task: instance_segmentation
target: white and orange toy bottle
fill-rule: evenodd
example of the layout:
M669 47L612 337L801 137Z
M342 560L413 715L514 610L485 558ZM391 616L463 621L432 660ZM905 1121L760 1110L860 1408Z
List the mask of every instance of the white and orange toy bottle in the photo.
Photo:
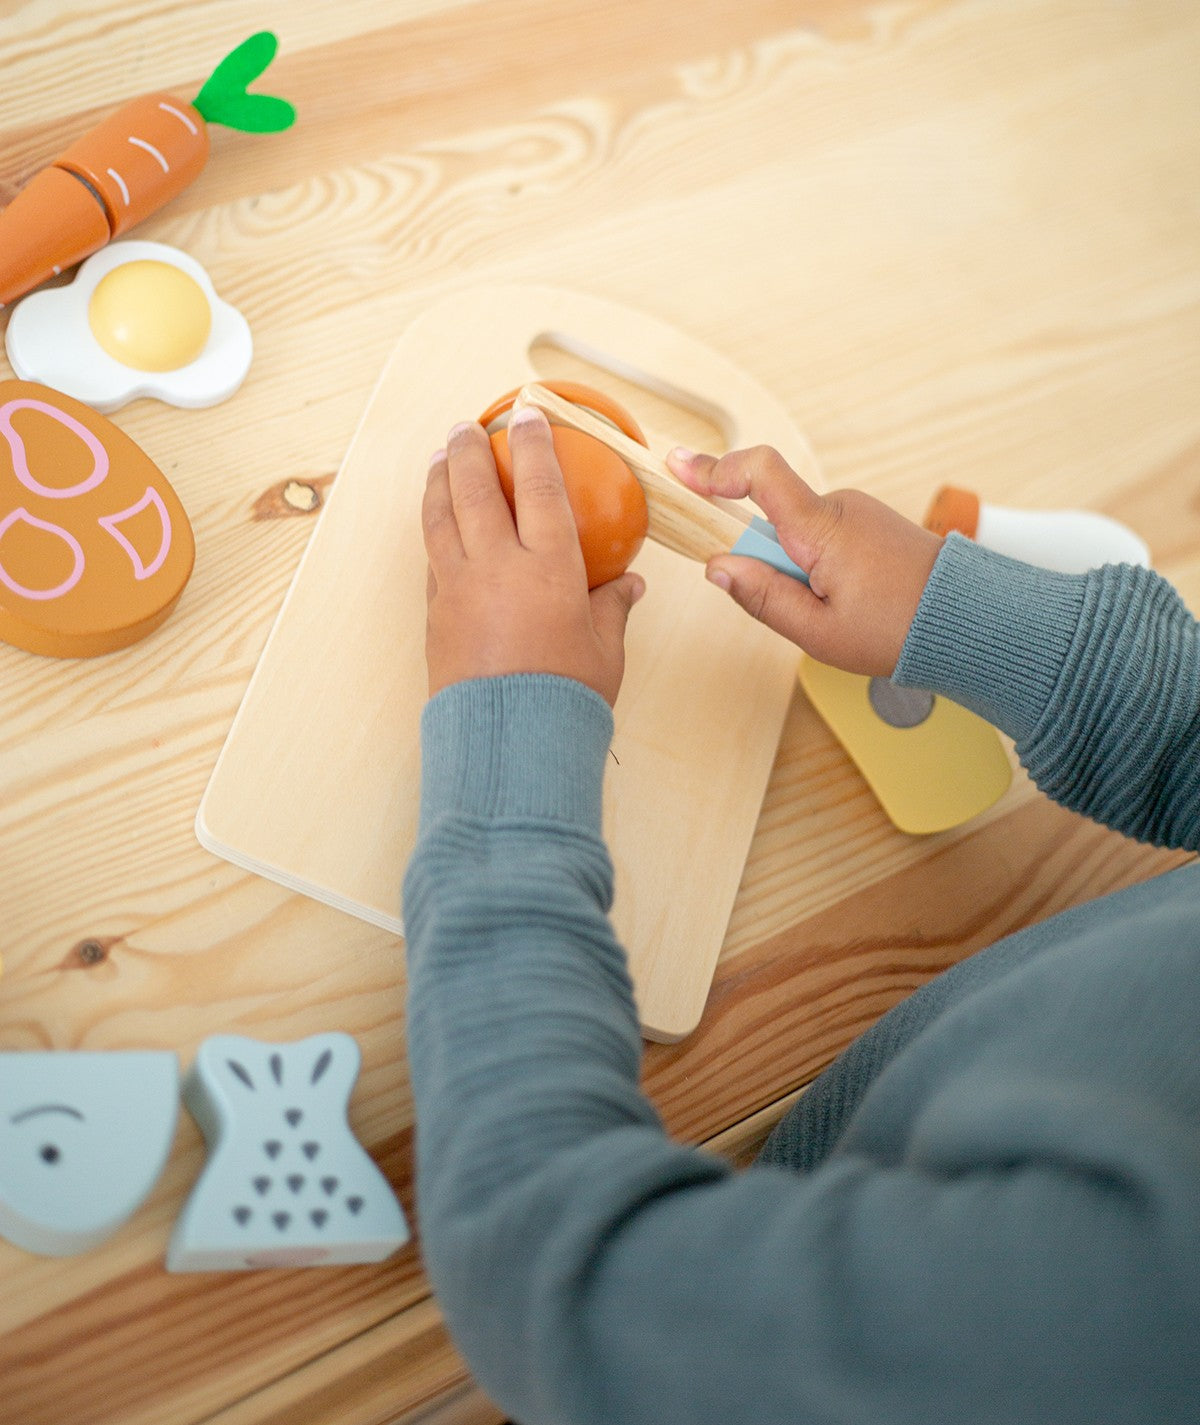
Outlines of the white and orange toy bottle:
M1149 567L1152 559L1146 543L1128 527L1107 516L1088 510L1025 510L987 504L971 491L945 486L936 493L924 519L925 527L943 536L956 531L1001 554L1051 570L1067 573L1081 573L1108 564L1125 563Z

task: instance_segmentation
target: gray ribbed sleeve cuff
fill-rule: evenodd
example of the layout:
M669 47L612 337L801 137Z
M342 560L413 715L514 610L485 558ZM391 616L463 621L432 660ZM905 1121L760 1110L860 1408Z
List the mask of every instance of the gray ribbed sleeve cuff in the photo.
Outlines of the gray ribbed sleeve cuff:
M999 555L958 534L948 536L931 574L893 676L896 683L941 693L975 712L1019 742L1032 735L1055 689L1072 644L1085 600L1087 576L1052 572Z
M614 724L610 708L598 694L574 680L539 673L465 681L444 689L428 702L421 718L422 766L421 823L423 831L445 814L493 818L525 818L570 823L588 832L600 834L603 776Z

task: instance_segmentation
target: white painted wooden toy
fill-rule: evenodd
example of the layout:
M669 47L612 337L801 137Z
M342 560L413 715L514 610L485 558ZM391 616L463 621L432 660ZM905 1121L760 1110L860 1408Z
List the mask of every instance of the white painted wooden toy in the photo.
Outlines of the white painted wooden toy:
M218 295L205 268L187 253L161 243L138 240L114 243L85 260L70 285L35 292L13 311L4 340L13 369L24 379L48 385L103 412L111 412L142 395L182 408L208 407L227 399L240 387L252 363L253 339L245 316Z
M174 1053L161 1051L27 1051L0 1053L0 1234L29 1252L60 1256L86 1251L106 1238L131 1216L152 1189L168 1158L178 1114L180 1069Z
M1015 509L985 503L975 492L947 485L936 493L924 518L926 527L943 536L954 530L1003 555L1059 572L1080 574L1110 563L1127 563L1150 568L1152 554L1144 540L1126 525L1106 515L1087 509L1043 510Z
M167 1253L167 1269L176 1272L367 1263L384 1259L409 1240L405 1217L389 1183L349 1129L345 1113L362 1058L353 1037L332 1031L287 1044L264 1043L240 1036L218 1035L203 1042L184 1084L183 1099L205 1135L209 1151L206 1166L176 1223Z

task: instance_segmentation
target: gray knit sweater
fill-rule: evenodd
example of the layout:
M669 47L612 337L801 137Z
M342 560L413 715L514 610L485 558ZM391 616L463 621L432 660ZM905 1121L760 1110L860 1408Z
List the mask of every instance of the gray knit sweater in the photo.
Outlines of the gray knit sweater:
M611 866L600 834L601 789L612 717L599 697L570 681L531 676L463 683L443 691L425 710L421 837L405 880L409 978L409 1047L417 1116L418 1209L425 1260L452 1333L484 1388L523 1425L894 1425L1053 1425L1200 1421L1200 867L1195 864L1057 917L966 960L886 1016L810 1088L749 1172L668 1139L638 1085L640 1043L623 951L610 931ZM1121 566L1074 577L1033 570L952 535L938 558L895 677L954 697L1010 733L1028 770L1049 795L1134 837L1196 849L1200 844L1200 630L1169 586L1152 573Z

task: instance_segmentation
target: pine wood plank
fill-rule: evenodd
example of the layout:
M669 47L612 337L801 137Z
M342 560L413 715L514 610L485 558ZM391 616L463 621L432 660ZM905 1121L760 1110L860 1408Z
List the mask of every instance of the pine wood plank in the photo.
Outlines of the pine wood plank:
M95 664L60 666L0 647L0 1047L176 1047L186 1062L203 1036L222 1030L294 1038L336 1021L361 1040L365 1069L351 1109L360 1134L411 1207L411 1109L404 1071L402 946L391 936L217 862L194 844L192 815L377 374L404 325L444 293L475 281L548 282L639 307L718 348L780 398L815 446L830 485L858 484L918 518L937 484L965 483L996 504L1089 505L1133 524L1193 607L1200 606L1200 242L1192 193L1200 150L1200 14L1190 0L1099 7L1085 0L861 0L589 6L578 0L267 2L252 17L281 31L278 88L301 106L301 125L279 141L224 134L201 181L138 232L196 255L255 330L256 364L236 399L209 412L178 412L142 400L116 416L168 473L197 529L197 569L178 610L152 641ZM897 998L972 948L1054 909L1162 870L1176 858L1132 846L1050 807L1021 778L991 816L958 836L914 844L893 831L800 696L793 699L704 1020L689 1043L649 1049L645 1081L675 1132L753 1152L761 1120ZM437 1330L415 1252L377 1270L172 1283L160 1270L169 1226L200 1166L197 1134L184 1122L165 1178L136 1218L99 1252L54 1263L1 1244L0 1372L13 1425L69 1420L186 1425L238 1409L237 1425L279 1417L281 1400L334 1425L339 1389L371 1411L385 1406L391 1370L401 1409L475 1408ZM67 6L0 5L0 202L87 123L140 88L192 82L245 30L244 8L227 0L189 9L149 0L92 0ZM352 1347L378 1329L381 1344L375 1378ZM290 482L317 494L308 514L281 498ZM321 757L337 729L314 727L311 755Z

